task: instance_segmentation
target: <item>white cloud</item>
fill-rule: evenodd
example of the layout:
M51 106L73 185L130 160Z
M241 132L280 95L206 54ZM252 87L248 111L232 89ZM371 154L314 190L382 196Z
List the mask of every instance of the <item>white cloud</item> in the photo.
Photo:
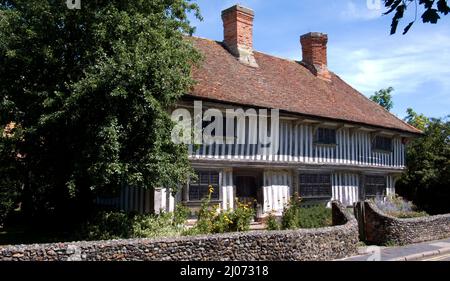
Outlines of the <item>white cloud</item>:
M374 9L371 5L367 5L367 3L361 4L363 3L356 4L352 1L348 1L345 10L341 11L340 18L343 20L353 21L362 20L370 20L375 19L381 17L382 13L382 9Z
M406 107L412 107L416 110L431 116L443 116L449 114L450 102L450 37L448 32L433 31L426 33L416 33L414 37L389 37L389 39L370 42L370 39L341 43L330 48L330 68L356 89L368 96L380 89L394 86L394 112L403 117Z
M378 89L391 86L397 89L399 94L406 94L417 91L424 83L432 82L440 84L441 88L450 92L450 37L438 34L419 37L405 45L405 44L394 46L390 44L378 44L369 49L367 48L358 48L351 50L348 46L335 48L331 56L336 63L334 70L357 89L366 93L370 93Z

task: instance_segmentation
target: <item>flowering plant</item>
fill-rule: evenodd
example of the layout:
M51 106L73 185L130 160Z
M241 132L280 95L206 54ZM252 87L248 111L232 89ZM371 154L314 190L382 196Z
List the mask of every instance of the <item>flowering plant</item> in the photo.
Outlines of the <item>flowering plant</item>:
M249 203L243 203L236 199L236 204L234 210L220 210L220 205L216 206L211 206L211 195L214 191L213 187L209 185L209 194L202 202L198 217L197 225L195 226L200 233L220 233L236 231L245 231L249 230L250 224L254 214L253 208L251 208Z

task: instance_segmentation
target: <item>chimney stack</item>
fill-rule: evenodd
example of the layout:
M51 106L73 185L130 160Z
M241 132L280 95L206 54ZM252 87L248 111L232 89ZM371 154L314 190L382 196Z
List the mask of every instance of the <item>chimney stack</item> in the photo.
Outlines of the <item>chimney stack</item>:
M331 81L331 76L328 70L327 63L327 46L328 38L327 34L316 32L311 32L306 34L302 35L300 39L302 47L302 63L317 77L327 81Z
M254 13L251 9L243 7L239 5L236 5L222 11L222 16L224 31L224 44L229 51L241 62L252 67L258 67L253 54L253 25Z

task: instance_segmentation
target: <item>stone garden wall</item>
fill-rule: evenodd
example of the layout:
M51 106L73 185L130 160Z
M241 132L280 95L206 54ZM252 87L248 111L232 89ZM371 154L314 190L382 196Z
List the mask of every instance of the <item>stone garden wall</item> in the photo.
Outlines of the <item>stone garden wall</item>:
M104 261L117 260L184 260L237 260L241 261L252 260L328 260L341 258L352 255L357 254L358 231L357 222L345 209L339 202L333 202L332 209L334 226L317 229L306 229L282 231L264 231L233 233L188 237L184 237L157 239L135 239L44 244L0 246L0 260L46 260L62 261L71 260Z
M413 218L401 219L386 215L376 207L374 203L369 201L358 202L358 204L364 204L363 214L364 218L364 224L363 228L366 241L370 243L379 244L394 243L400 245L440 239L450 237L450 214ZM361 208L357 205L356 208Z

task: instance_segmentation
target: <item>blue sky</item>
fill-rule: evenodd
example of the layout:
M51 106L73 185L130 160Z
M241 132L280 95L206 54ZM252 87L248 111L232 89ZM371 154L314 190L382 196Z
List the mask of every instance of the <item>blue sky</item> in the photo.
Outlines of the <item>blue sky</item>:
M396 35L389 36L391 16L381 16L383 10L369 9L366 0L246 0L237 1L223 0L196 0L201 9L204 21L192 20L192 24L197 27L195 35L221 41L223 37L222 23L220 13L224 9L238 3L255 10L254 33L254 48L259 51L285 58L301 60L301 49L298 36L311 31L324 32L328 34L328 60L329 68L362 93L369 96L377 90L391 86L395 88L393 95L394 105L392 112L402 119L405 115L405 111L409 107L428 116L441 117L450 114L450 15L441 19L437 25L423 24L418 20L406 36L401 35L404 26L414 18L413 9L409 10L400 24Z

